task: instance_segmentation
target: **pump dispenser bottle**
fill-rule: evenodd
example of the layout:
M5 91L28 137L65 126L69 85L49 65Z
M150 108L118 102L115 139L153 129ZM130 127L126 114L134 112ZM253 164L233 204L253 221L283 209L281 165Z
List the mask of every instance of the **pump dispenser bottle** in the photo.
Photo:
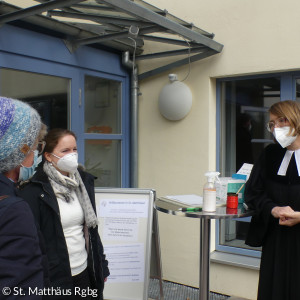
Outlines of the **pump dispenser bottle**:
M217 177L221 174L218 172L211 171L204 174L207 177L207 181L204 186L203 189L203 205L202 210L206 212L215 212L216 210L216 193L215 180L219 178Z

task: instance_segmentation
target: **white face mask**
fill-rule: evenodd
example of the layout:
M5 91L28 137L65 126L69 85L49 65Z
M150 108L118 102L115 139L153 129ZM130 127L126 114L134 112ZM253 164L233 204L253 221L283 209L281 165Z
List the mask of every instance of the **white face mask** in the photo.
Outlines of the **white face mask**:
M56 165L59 170L70 173L74 174L76 172L78 165L78 154L75 152L71 153L70 153L62 157L60 157L52 153L51 154L59 159Z
M283 148L285 148L292 144L295 140L296 140L297 136L292 136L292 135L294 132L294 130L292 130L291 135L288 135L290 130L290 126L285 126L283 127L275 127L273 133L274 136L277 141L281 146Z

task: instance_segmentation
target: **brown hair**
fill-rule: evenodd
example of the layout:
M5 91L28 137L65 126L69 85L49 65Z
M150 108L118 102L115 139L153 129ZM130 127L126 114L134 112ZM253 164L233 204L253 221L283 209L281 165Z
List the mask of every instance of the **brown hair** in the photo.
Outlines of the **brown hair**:
M52 153L54 149L57 145L58 144L60 139L64 137L64 136L71 135L77 140L75 133L69 130L60 128L56 128L51 130L50 130L47 135L46 134L44 141L45 139L46 145L45 144L44 154L45 152L50 153Z
M274 104L270 107L269 112L270 113L278 117L283 117L287 119L289 121L290 125L295 131L293 135L295 136L300 133L300 105L298 102L290 100L285 100L287 101L281 101Z

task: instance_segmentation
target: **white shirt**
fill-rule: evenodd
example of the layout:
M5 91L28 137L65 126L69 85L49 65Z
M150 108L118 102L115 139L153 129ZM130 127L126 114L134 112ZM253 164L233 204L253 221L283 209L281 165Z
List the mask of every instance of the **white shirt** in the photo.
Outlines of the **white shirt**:
M69 203L63 199L57 197L60 213L61 221L65 238L67 245L69 256L71 271L73 276L79 274L86 269L87 265L87 254L85 241L83 229L84 219L84 213L74 190L71 194L72 198Z

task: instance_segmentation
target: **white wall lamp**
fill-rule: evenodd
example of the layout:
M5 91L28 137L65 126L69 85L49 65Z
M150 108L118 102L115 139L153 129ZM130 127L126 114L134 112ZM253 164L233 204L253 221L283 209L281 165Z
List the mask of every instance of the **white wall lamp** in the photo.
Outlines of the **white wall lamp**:
M175 121L183 119L189 112L191 108L192 104L192 94L188 86L182 82L177 80L177 74L169 74L170 83L164 86L159 96L159 110L162 115L168 120Z

